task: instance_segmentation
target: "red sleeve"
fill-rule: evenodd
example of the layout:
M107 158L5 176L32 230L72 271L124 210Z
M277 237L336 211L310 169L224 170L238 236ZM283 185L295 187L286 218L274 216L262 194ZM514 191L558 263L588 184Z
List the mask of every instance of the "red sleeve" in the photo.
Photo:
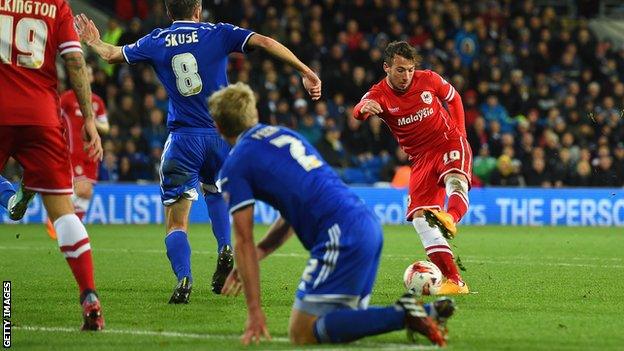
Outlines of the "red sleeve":
M56 37L57 39L59 55L63 55L72 52L82 52L80 40L75 28L73 14L69 6L66 1L62 0L58 2L59 7L57 19Z
M353 115L355 119L362 120L366 120L371 115L367 113L361 113L360 111L364 104L369 100L373 100L381 104L381 94L378 90L373 87L364 95L358 104L354 107L353 111Z
M432 88L433 88L436 96L442 101L447 102L449 113L452 119L454 120L462 135L466 136L464 111L461 97L454 87L439 75L432 71L430 71Z

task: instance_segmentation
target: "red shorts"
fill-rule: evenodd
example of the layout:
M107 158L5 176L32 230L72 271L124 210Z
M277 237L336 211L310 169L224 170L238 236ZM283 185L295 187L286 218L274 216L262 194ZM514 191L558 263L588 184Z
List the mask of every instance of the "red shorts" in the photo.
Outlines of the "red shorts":
M2 126L0 128L0 167L3 169L9 157L14 157L24 169L23 182L26 188L44 194L73 194L72 173L68 146L61 127L37 126Z
M92 161L83 155L72 155L72 159L71 164L72 164L73 176L74 182L78 182L85 181L90 182L94 184L97 183L98 176L99 170L99 162Z
M414 212L420 209L427 208L443 209L446 195L444 183L444 177L450 173L459 173L465 175L470 183L471 179L472 169L472 152L469 144L465 138L461 137L462 138L449 140L440 147L424 152L412 160L411 165L407 219L411 220Z

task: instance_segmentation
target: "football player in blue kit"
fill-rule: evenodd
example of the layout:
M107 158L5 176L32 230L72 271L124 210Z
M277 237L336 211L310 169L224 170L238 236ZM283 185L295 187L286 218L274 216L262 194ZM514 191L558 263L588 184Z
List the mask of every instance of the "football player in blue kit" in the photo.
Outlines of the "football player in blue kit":
M262 48L272 56L292 66L301 74L303 84L313 100L320 98L321 81L311 69L304 64L286 47L270 38L230 24L220 23L215 24L200 22L202 10L201 0L165 0L166 7L173 24L167 29L156 29L133 44L122 46L115 46L102 42L95 24L83 15L77 17L76 22L81 38L109 63L125 62L132 64L143 62L151 65L168 93L169 105L167 124L170 133L163 149L160 168L161 196L165 209L166 235L165 241L168 257L178 282L169 303L188 303L192 286L192 280L190 259L191 251L188 239L188 218L192 202L199 198L197 188L201 184L218 247L217 267L212 279L212 290L218 294L233 265L230 237L230 223L226 206L215 184L217 174L231 147L219 136L207 106L207 98L215 91L228 84L227 74L228 54L236 52L244 53L255 48Z
M454 307L452 300L445 298L424 306L410 293L403 295L395 304L384 307L367 307L376 275L382 248L382 229L376 216L338 177L311 145L295 132L286 128L259 124L255 98L251 89L243 83L237 83L214 93L209 99L209 108L221 134L234 146L221 170L217 184L223 193L233 218L236 268L227 278L222 294L237 295L243 288L248 308L248 318L242 340L244 344L259 342L260 337L270 338L261 304L259 276L259 260L264 259L280 246L294 233L311 255L297 289L290 322L289 333L291 341L296 344L341 343L396 330L407 329L410 335L416 332L424 335L437 345L445 345L445 333L440 325L453 313ZM270 228L265 237L255 246L253 236L254 204L256 200L264 201L278 210L281 216Z

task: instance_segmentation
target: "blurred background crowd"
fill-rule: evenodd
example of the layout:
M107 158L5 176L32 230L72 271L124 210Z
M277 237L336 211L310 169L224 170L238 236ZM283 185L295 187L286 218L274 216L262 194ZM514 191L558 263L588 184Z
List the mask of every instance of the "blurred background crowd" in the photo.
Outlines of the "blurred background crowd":
M270 59L266 54L231 55L229 69L230 82L242 81L250 84L257 94L261 122L294 128L317 147L326 160L349 183L389 182L404 187L409 176L407 157L399 148L386 126L376 117L362 123L352 118L352 108L372 85L384 77L382 53L386 45L393 40L405 40L417 48L424 59L420 67L441 73L460 92L464 103L468 139L473 149L475 185L555 187L570 186L624 186L624 48L598 39L590 29L586 18L597 11L595 1L579 1L577 16L561 16L561 8L535 5L533 1L367 0L340 1L284 0L204 1L206 21L232 23L272 37L289 47L297 56L319 73L323 81L323 99L313 103L306 95L297 72ZM110 66L90 55L88 60L95 72L93 91L105 100L111 125L111 133L103 138L105 154L100 171L101 181L158 181L159 160L167 133L165 125L168 97L149 65ZM106 28L101 28L102 39L117 46L132 43L157 27L170 25L162 1L134 0L98 1L97 5L112 15ZM19 171L13 162L4 172L9 176L18 177Z

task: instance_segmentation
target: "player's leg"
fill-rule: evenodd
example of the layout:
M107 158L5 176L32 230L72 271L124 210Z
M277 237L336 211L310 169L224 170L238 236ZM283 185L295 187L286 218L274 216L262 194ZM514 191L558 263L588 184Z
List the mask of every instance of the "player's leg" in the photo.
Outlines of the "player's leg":
M0 204L3 208L8 209L8 204L11 197L16 193L11 183L5 178L1 176L0 177Z
M35 192L25 189L22 182L16 192L11 183L5 178L0 176L0 206L6 209L11 219L16 221L22 219L28 206L35 194ZM3 169L8 159L16 153L20 149L21 145L24 141L23 139L15 139L15 136L19 135L29 127L19 126L0 126L0 170Z
M11 135L17 134L13 128L8 126L0 126L0 171L3 170L10 156L12 156L13 148ZM0 206L8 210L9 201L16 192L11 183L4 177L0 176Z
M439 155L437 164L438 174L438 184L444 187L448 199L446 211L430 211L425 213L430 224L438 226L447 238L453 238L457 232L456 224L460 221L468 210L469 204L468 192L470 187L470 181L472 169L472 154L470 146L464 137L454 140L449 140Z
M358 220L342 226L334 225L328 231L328 238L315 247L311 253L312 257L303 275L291 316L289 331L291 342L298 344L323 343L345 343L365 337L408 328L426 335L440 345L444 344L444 340L435 323L426 314L421 304L411 294L404 295L396 304L382 307L361 308L361 294L371 287L374 277L369 277L361 272L376 274L382 242L381 229L377 220L372 218L372 214L364 212L357 216ZM348 237L356 234L358 238Z
M93 194L94 189L93 182L85 179L85 180L75 181L74 186L74 194L72 197L72 202L74 206L75 212L79 219L82 221L89 207Z
M178 282L169 301L170 304L188 303L192 287L191 260L191 250L188 238L188 218L191 206L191 201L182 197L174 203L165 207L165 215L167 236L165 238L165 243L167 251L167 256L171 264L172 269L176 277Z
M438 266L443 274L447 279L463 286L464 285L458 269L454 261L453 253L449 244L439 227L430 225L425 217L425 210L440 210L444 203L444 198L445 194L444 189L438 186L436 174L434 166L434 157L423 157L421 160L413 163L409 189L409 205L407 218L412 221L413 226L420 237L424 248L429 260Z
M197 187L199 183L198 176L198 171L203 161L201 155L201 138L191 135L171 133L168 138L163 151L160 170L161 180L161 199L165 207L165 216L166 230L165 245L170 263L178 282L168 303L188 303L192 287L191 260L191 250L188 238L188 219L192 202L198 199Z
M39 192L42 196L43 204L57 232L57 240L60 250L64 255L77 282L80 290L80 301L82 305L84 322L82 330L101 330L104 326L100 304L95 289L93 266L89 237L83 224L74 213L74 209L70 197L72 193L72 175L68 149L60 128L31 127L22 135L29 139L16 154L16 158L24 168L24 188L33 191Z
M200 175L204 197L211 222L213 233L217 242L217 250L218 254L216 267L212 277L212 290L216 295L220 293L227 277L233 268L234 262L233 253L231 243L230 218L226 204L221 193L215 183L220 169L230 150L230 145L217 135L206 136L205 141L207 153Z
M87 179L83 177L79 178L74 178L74 193L71 198L75 213L82 222L90 203L93 194L93 181ZM49 236L53 239L57 239L57 235L51 220L48 218L47 227L47 232Z

